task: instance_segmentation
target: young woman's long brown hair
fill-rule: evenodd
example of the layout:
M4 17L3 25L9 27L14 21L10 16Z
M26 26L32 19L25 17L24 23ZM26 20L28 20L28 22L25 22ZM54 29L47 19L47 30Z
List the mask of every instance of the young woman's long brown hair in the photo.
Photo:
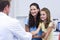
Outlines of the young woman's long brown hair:
M46 23L45 22L45 27L46 29L51 21L50 18L51 20L50 15L50 13L49 9L45 8L44 8L40 10L46 12L47 16ZM43 22L42 19L41 22Z

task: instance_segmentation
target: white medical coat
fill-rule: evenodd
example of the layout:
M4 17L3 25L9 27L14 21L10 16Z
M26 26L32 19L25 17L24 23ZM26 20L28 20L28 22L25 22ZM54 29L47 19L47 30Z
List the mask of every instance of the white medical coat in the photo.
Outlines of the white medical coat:
M19 21L15 19L8 16L2 12L0 12L0 40L31 40L32 38L32 34L25 31L21 25L20 25Z

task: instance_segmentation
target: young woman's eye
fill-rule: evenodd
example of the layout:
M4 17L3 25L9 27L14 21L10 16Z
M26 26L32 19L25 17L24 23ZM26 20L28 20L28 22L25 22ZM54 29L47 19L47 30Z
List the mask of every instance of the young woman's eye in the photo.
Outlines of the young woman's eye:
M44 13L43 15L45 15Z

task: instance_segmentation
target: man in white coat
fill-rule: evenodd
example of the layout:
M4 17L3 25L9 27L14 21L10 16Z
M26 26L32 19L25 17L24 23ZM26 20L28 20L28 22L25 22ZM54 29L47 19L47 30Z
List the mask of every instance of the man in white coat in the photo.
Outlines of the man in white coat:
M19 21L15 19L8 16L9 11L10 7L10 5L9 1L0 1L0 40L31 40L32 39L32 35L33 35L37 32L34 33L33 31L32 33L26 32L20 24Z
M20 24L19 21L8 16L7 17L10 7L10 3L7 1L0 1L0 40L31 40L32 36L32 34L25 32L25 31Z

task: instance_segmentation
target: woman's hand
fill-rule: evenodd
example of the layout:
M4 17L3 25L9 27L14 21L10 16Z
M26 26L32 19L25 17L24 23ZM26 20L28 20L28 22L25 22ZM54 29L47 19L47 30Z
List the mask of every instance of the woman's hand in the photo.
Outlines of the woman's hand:
M33 38L43 38L41 36L35 35L34 34Z
M37 34L36 31L32 31L31 33L32 35L36 35Z
M43 32L42 34L42 38L44 38L46 34L46 33Z
M31 31L32 35L36 35L40 30L39 26L36 31L32 31L32 33Z

